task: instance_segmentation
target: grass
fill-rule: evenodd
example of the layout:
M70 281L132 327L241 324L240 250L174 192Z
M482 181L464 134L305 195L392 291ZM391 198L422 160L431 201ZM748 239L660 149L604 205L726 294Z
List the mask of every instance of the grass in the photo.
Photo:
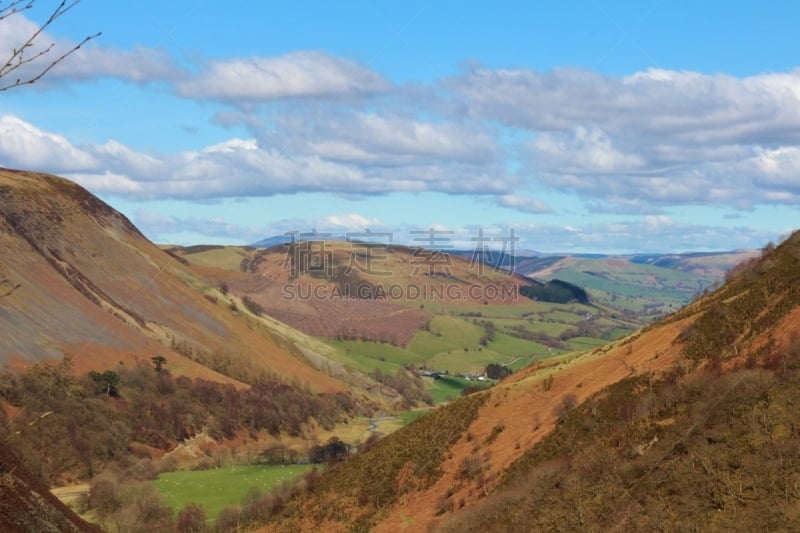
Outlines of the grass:
M413 410L403 411L397 415L402 422L403 426L407 425L419 418L428 414L431 409L415 409Z
M417 334L409 345L409 351L428 357L447 351L469 347L477 346L479 341L484 334L484 329L461 318L440 315L432 318L430 322L429 331L422 331Z
M607 344L607 341L601 340L591 337L576 337L568 340L567 345L574 351L585 350L593 348Z
M208 522L215 520L220 511L227 506L240 503L250 490L268 491L284 481L290 481L311 469L316 465L299 465L269 466L251 465L220 468L211 470L166 472L159 475L154 484L163 495L170 508L177 513L189 503L197 503L204 507Z
M485 388L491 387L491 382L483 382L471 380L467 380L463 378L452 376L445 376L432 381L429 390L430 393L436 403L444 403L458 398L462 395L462 391L469 386L477 386Z
M242 260L249 254L244 247L232 246L224 246L226 247L213 248L195 253L188 253L183 257L190 262L201 266L214 267L239 272Z

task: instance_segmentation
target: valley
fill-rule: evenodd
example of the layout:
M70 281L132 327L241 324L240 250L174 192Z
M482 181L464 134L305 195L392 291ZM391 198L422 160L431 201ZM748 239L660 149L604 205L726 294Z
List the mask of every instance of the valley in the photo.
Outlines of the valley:
M776 352L789 341L769 333L776 322L794 314L793 238L774 251L625 257L557 257L521 260L513 271L476 264L463 256L422 253L413 248L338 241L284 243L270 248L210 245L186 247L151 244L119 213L70 182L51 176L5 171L0 174L0 237L6 250L1 276L13 290L1 300L3 369L0 373L0 430L21 456L19 466L60 492L83 517L108 529L113 524L133 524L134 509L149 506L149 526L158 529L183 520L224 529L243 526L273 530L339 529L414 530L421 528L463 528L460 509L514 516L504 509L517 475L530 480L532 469L578 451L562 439L576 439L604 455L580 428L597 426L596 432L621 431L617 416L639 423L640 417L620 408L640 410L643 383L662 392L665 382L686 383L686 392L709 368L738 368L736 361L772 369ZM671 421L682 408L673 404L638 430L639 445L658 448ZM758 288L762 276L777 300ZM585 419L586 413L604 412L600 421ZM737 351L721 357L731 342ZM57 454L47 443L62 442ZM292 477L272 476L288 470Z

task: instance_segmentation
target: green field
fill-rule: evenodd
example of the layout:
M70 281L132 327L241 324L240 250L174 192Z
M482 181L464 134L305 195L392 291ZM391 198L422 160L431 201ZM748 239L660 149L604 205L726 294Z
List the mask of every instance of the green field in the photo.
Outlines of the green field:
M315 467L314 465L257 466L252 465L220 468L200 471L182 471L161 473L153 483L163 495L168 505L177 513L189 503L197 503L205 508L207 521L212 522L223 508L239 503L253 489L265 492L283 482L292 480Z
M440 403L451 401L460 397L464 388L470 386L475 386L485 388L490 387L492 382L469 381L462 378L453 376L446 376L441 378L434 380L430 386L429 391L435 402Z
M413 410L403 411L397 414L404 426L409 424L415 420L419 418L428 414L431 409L415 409Z

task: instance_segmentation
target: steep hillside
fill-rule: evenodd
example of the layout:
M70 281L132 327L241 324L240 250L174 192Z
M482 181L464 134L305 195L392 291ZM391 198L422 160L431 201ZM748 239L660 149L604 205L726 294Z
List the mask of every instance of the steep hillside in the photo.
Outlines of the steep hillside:
M794 398L800 376L800 232L778 247L736 270L726 285L676 314L625 339L597 349L529 367L491 389L437 410L435 419L461 433L447 437L449 444L432 458L398 457L402 464L382 474L391 495L378 502L368 496L381 492L375 487L360 498L375 476L355 474L350 465L333 468L308 492L301 494L280 517L272 516L267 531L317 526L330 530L418 531L423 530L467 531L550 529L639 531L643 529L791 529L798 519L800 468L796 429L800 415ZM393 447L422 439L427 426L424 418L390 436L362 456L361 462L384 464L396 457ZM480 406L468 416L461 413L467 404ZM467 417L469 425L456 424Z
M45 359L56 359L67 353L74 355L76 370L106 369L162 355L173 373L229 382L252 382L265 374L305 382L316 390L342 390L344 384L312 368L295 344L243 315L235 301L218 292L216 286L146 240L126 218L73 182L58 177L0 169L0 248L3 252L0 268L1 292L7 295L0 301L0 361L13 364L27 364Z

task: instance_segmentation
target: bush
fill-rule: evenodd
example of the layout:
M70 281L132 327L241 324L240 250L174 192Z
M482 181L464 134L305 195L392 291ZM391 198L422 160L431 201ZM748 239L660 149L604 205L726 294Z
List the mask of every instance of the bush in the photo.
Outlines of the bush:
M122 504L117 481L107 478L103 478L95 480L91 483L87 498L87 505L90 509L94 509L101 514L109 514L118 510Z
M199 533L206 530L205 524L206 516L203 507L195 503L189 503L179 512L177 520L176 528L179 533Z
M242 525L241 514L237 506L228 506L220 511L215 522L215 530L221 533L226 533L237 530Z

